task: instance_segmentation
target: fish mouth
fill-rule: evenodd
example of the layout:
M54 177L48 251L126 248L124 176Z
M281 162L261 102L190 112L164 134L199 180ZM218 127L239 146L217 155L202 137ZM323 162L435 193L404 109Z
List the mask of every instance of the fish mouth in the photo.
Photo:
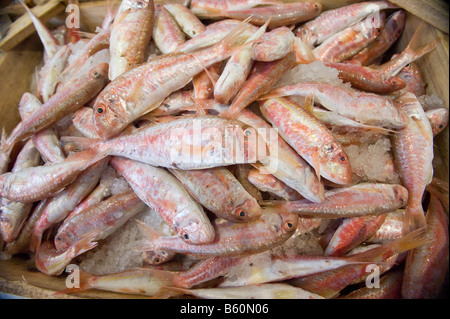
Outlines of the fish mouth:
M262 210L254 198L252 198L244 201L244 203L240 205L233 210L232 215L239 221L249 221L254 220L260 217L262 213Z

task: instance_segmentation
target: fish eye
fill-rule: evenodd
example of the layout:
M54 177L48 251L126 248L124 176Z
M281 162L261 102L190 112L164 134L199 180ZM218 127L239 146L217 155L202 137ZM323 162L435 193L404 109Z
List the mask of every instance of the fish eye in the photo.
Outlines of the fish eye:
M344 154L340 154L340 160L342 163L346 163L347 162L347 158Z
M252 135L252 131L248 128L244 130L244 135L248 137Z
M380 34L382 30L379 28L377 28L377 33Z
M441 130L443 127L443 125L441 124L438 126Z
M285 228L289 230L291 230L293 228L294 224L292 222L288 221L285 223Z
M245 217L246 215L245 211L240 211L239 216L241 217Z
M96 70L93 74L95 78L100 78L100 73L97 71Z
M405 64L405 68L408 68L410 66L409 62L406 66Z
M100 114L101 114L105 111L104 110L102 107L98 107L97 109L97 113Z
M159 263L160 261L159 257L158 259L157 257L155 260L155 263Z
M62 241L62 238L59 236L57 236L56 239L58 241Z
M399 200L401 204L405 204L406 203L406 199L402 196L398 198L400 199Z
M189 239L189 235L185 233L184 233L183 237L186 241L187 240Z

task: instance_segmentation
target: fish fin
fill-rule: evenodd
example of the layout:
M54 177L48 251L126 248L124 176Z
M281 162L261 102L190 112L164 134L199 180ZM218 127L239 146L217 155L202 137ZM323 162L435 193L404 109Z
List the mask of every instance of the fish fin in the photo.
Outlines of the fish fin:
M321 179L320 170L320 159L318 153L318 151L314 152L313 151L312 160L312 165L311 165L314 170L319 181L319 183Z
M61 290L58 291L52 294L52 296L57 296L63 294L75 293L84 291L90 289L91 285L91 280L95 278L96 278L96 276L87 272L81 270L77 270L79 271L79 287L68 288Z
M227 34L222 40L214 45L219 47L223 50L223 54L227 56L231 55L234 50L238 48L246 41L240 37L238 37L250 27L249 23L253 17L249 17L244 20Z
M296 63L299 64L308 64L314 61L318 60L315 56L311 48L305 43L303 41L301 38L296 36L294 40L294 51L296 55Z
M286 95L283 91L283 87L278 87L280 88L276 88L265 94L264 94L257 99L258 100L264 100L269 99L286 96Z
M71 150L78 151L91 149L97 146L97 143L102 141L101 139L97 138L94 139L85 137L66 136L62 136L60 139L62 143L69 145Z
M99 244L95 241L98 237L101 232L102 231L95 231L88 233L84 238L74 244L73 244L75 257L80 255L94 248Z
M314 115L314 96L312 95L307 95L306 97L305 95L304 109L305 109L312 115Z
M22 0L19 0L19 2L25 9L29 15L43 45L45 50L50 58L52 56L51 52L56 52L56 48L60 45L56 39L52 34L48 28L42 22L32 11Z

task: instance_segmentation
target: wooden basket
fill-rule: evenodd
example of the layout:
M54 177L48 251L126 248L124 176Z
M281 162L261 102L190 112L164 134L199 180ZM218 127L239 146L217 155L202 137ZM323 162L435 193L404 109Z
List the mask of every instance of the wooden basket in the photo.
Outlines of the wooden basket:
M30 90L31 80L36 67L42 60L43 47L28 16L24 15L14 22L14 26L0 43L0 78L3 82L0 86L0 128L4 127L8 133L20 120L17 108L18 103L23 93ZM435 93L445 102L445 106L449 109L449 48L448 25L448 8L444 1L436 0L421 1L409 0L392 0L392 2L402 7L408 11L405 29L394 50L399 53L405 47L420 24L425 21L425 35L422 40L424 44L440 36L442 40L437 49L423 57L417 63L428 85L427 94ZM8 261L0 261L0 292L28 298L145 298L141 296L120 294L94 290L70 295L51 296L54 292L65 289L65 276L55 277L45 275L37 271L33 264L28 263L26 258L14 257ZM435 176L447 181L449 180L449 131L448 127L435 138ZM100 24L106 11L106 1L90 2L80 2L81 26L83 30L94 32L96 26ZM42 20L46 21L57 15L64 21L64 6L60 1L50 0L43 8L33 9ZM323 11L361 1L349 0L319 0L323 5ZM16 37L10 35L11 31Z

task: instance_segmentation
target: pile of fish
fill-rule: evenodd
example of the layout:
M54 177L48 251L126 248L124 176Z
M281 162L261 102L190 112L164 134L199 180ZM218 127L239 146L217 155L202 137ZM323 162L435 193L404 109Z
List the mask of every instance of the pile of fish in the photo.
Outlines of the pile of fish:
M146 239L136 249L146 256L147 266L107 275L82 274L80 288L68 288L64 293L100 289L162 298L187 294L202 298L416 298L435 298L448 268L448 184L433 177L433 138L447 126L449 111L443 107L425 111L418 98L427 92L416 61L439 45L439 39L419 47L420 27L404 50L393 57L387 53L401 35L405 24L406 12L387 1L367 1L323 12L321 3L305 1L285 4L271 0L193 0L185 4L173 3L159 4L149 0L123 0L118 7L108 6L104 20L93 34L63 26L50 31L26 8L45 47L43 65L37 73L37 94L24 93L19 104L20 122L9 134L3 133L1 143L0 181L2 250L10 255L30 254L38 270L48 275L60 276L75 258L97 246L140 212L151 207L171 230L169 235L137 220ZM341 136L356 140L364 132L392 139L393 168L402 182L395 184L364 181L354 173ZM296 254L277 255L253 272L229 277L252 256L282 246L301 229L319 229L324 255ZM280 85L280 79L295 67L315 63L338 72L342 85L313 81ZM111 181L105 177L108 170L127 181L129 190L111 195ZM377 288L368 287L369 267L378 267L380 277ZM189 269L181 269L175 262L184 256L197 260Z

